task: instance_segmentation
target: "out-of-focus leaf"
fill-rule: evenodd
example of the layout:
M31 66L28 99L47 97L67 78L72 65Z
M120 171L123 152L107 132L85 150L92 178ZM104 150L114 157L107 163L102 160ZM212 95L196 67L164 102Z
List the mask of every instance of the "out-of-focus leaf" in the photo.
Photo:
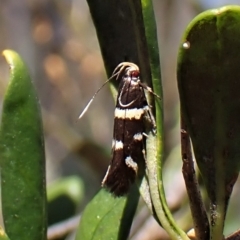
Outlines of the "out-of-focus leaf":
M240 166L240 150L239 146L240 138L240 97L239 93L240 87L240 73L239 69L240 57L239 51L240 47L240 6L227 6L221 8L207 11L199 15L190 23L185 32L180 48L178 59L178 84L180 96L182 113L190 134L197 163L199 167L206 186L211 203L210 209L211 213L212 239L218 240L222 238L225 217L228 201L232 191L232 188L237 178Z
M67 195L77 204L82 200L84 192L84 188L83 183L79 177L75 176L71 176L69 177L63 178L56 181L48 185L47 194L48 201L52 201L55 199L60 195L66 194Z
M47 189L48 205L48 225L51 225L71 217L71 216L75 215L80 203L83 199L84 193L84 188L83 183L79 177L75 176L70 176L72 177L67 177L56 181L49 185ZM61 211L58 210L61 209Z
M9 50L5 50L3 54L10 67L10 77L8 87L4 99L2 116L0 134L0 151L1 183L2 209L5 228L8 235L11 239L46 239L46 202L45 179L45 156L43 136L41 116L40 112L38 99L27 69L24 63L20 57L16 52Z

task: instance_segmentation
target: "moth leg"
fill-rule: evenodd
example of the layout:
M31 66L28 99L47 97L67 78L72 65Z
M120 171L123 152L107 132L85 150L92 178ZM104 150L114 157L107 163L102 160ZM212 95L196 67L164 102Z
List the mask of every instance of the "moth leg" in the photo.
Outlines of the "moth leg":
M142 151L145 162L146 162L146 149L145 151L144 147Z
M109 165L106 173L103 180L102 181L101 186L104 186L105 183L108 176L108 175L111 165Z
M156 134L156 124L155 119L151 110L149 106L148 105L144 107L145 114L144 115L145 119L150 123L152 128L151 130L155 136Z
M147 138L148 138L148 134L147 134L144 132L141 134L146 137Z
M149 92L156 97L161 100L161 97L154 92L153 91L152 89L145 84L139 81L138 82L138 83L141 87L145 89Z

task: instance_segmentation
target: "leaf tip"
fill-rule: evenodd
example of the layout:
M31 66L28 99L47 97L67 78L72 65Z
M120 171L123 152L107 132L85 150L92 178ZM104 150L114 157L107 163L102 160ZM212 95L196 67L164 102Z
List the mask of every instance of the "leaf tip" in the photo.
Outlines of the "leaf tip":
M17 61L15 60L19 59L19 57L18 53L12 50L8 49L4 50L3 50L2 54L6 61L9 65L10 69L13 69L14 65L14 60Z

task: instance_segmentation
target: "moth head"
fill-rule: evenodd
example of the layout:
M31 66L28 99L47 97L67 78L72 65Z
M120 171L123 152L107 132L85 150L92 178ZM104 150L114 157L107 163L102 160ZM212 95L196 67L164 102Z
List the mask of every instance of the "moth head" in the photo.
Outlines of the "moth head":
M122 62L117 66L113 72L112 76L116 76L116 80L117 80L122 76L131 78L131 80L136 80L136 82L139 78L140 72L139 73L139 68L136 64L129 62Z
M120 77L120 76L124 76L126 78L130 81L138 82L139 80L139 74L140 76L139 68L136 64L129 62L123 62L119 64L114 70L111 77L105 81L103 85L98 89L88 103L79 116L79 119L82 118L85 113L88 109L91 104L98 93L109 81L115 77L117 81Z
M125 77L130 78L129 80L137 82L138 81L140 76L140 72L139 69L137 69L133 67L130 67L126 69Z

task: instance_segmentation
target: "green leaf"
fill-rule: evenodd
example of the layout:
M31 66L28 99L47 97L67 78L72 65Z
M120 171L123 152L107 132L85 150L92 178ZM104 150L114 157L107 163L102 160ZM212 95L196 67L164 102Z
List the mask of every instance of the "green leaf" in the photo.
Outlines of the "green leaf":
M4 230L0 225L0 240L10 240L4 231Z
M111 76L114 69L120 62L129 61L139 65L138 52L136 42L135 30L133 22L133 18L129 4L128 0L123 0L119 1L115 0L107 0L103 1L99 0L87 0L98 38L106 70L109 77ZM117 86L117 82L113 81L113 85Z
M115 240L126 240L128 236L131 226L133 217L136 210L139 196L138 191L134 184L128 197L115 197L104 189L101 190L87 206L81 218L80 225L77 232L76 240L104 240L108 239Z
M197 163L199 167L206 186L211 203L210 209L212 232L211 239L222 239L223 230L228 201L232 191L233 186L238 176L240 165L240 150L239 146L240 138L240 99L239 95L240 85L240 73L239 68L240 56L239 52L240 46L240 6L227 6L221 8L207 11L197 16L189 25L185 31L179 52L178 61L178 82L181 104L182 114L190 134Z
M38 99L27 69L21 58L16 52L9 50L5 50L3 54L10 67L10 77L8 87L4 99L2 116L0 134L0 151L1 183L2 207L5 228L8 235L11 239L46 239L46 202L45 179L45 156L41 117Z

